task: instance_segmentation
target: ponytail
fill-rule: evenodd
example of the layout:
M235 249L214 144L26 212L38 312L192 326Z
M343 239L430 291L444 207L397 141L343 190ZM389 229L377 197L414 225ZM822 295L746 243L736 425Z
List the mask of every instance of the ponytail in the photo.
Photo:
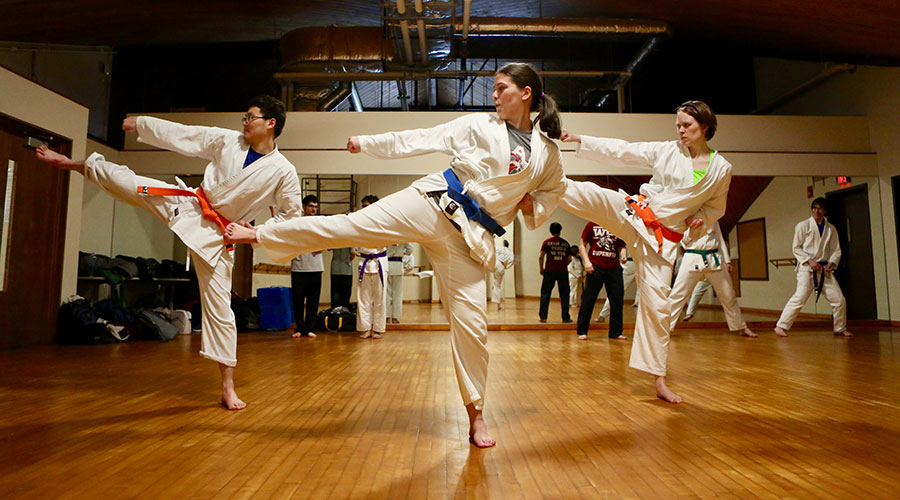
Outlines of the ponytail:
M495 74L506 74L520 88L530 87L532 91L531 111L537 111L538 115L533 124L540 124L540 129L544 131L550 138L559 139L561 135L562 125L558 107L554 99L543 92L543 85L538 74L528 63L513 62L505 65L498 70Z
M540 124L540 128L552 139L560 139L562 127L561 120L557 104L551 96L542 93L539 99L538 110L538 114L533 123Z

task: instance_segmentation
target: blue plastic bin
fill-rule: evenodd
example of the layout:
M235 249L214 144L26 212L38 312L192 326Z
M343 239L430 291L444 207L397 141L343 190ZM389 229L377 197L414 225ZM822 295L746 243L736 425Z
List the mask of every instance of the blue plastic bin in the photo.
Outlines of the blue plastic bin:
M257 289L257 294L260 311L260 328L267 330L284 330L289 328L293 322L293 316L291 294L291 289L288 287L267 287Z

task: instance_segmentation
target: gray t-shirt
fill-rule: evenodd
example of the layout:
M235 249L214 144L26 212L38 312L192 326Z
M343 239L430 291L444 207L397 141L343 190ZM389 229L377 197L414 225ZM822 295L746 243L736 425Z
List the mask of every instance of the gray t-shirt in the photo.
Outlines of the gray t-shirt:
M510 146L509 175L514 174L523 170L527 165L530 158L531 148L530 144L532 131L523 131L516 128L507 122L506 124Z
M332 255L330 275L351 275L353 274L351 262L350 248L341 248L337 249L332 249Z

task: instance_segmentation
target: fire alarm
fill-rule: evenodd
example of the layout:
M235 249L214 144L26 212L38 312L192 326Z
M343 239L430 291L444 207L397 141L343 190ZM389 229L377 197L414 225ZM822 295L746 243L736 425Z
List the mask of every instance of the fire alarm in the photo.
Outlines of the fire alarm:
M808 198L812 198L814 197L814 193L813 186L807 186L807 194Z

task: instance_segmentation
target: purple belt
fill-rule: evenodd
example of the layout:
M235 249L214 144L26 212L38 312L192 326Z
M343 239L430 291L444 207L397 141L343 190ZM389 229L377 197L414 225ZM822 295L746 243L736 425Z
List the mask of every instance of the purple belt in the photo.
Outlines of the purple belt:
M376 254L369 254L361 253L360 256L364 258L364 260L360 267L359 280L360 284L362 282L365 273L365 269L370 260L386 257L387 253L388 252L384 251ZM382 282L384 282L382 266L380 260L377 260L379 273L379 276Z

